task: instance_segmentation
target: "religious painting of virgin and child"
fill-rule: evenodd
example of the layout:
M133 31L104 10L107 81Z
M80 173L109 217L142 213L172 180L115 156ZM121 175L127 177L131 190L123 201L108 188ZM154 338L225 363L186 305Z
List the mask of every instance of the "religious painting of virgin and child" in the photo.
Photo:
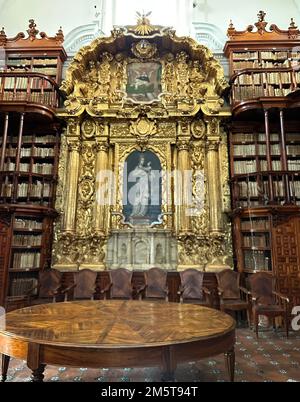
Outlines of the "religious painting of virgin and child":
M127 97L131 99L136 102L150 102L158 99L158 97L162 90L161 85L161 73L162 69L160 63L152 62L143 63L139 62L136 62L128 64L127 69Z

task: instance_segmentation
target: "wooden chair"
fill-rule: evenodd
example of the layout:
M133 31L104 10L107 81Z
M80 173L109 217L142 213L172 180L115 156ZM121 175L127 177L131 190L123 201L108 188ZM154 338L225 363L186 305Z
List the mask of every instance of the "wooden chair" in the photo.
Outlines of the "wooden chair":
M272 318L274 326L274 318L280 316L283 318L285 327L286 335L288 338L289 330L289 299L285 296L275 290L275 279L271 273L262 272L258 273L252 274L249 279L253 304L252 309L254 324L257 338L258 336L258 328L259 316L262 315Z
M67 288L62 291L65 293L65 301L70 298L68 296L73 289L73 295L72 300L81 299L88 299L93 300L96 292L96 288L97 272L93 271L89 269L84 269L74 274L74 283Z
M178 293L180 296L180 303L190 303L203 305L209 307L213 306L212 292L210 290L203 286L204 273L199 271L195 269L187 269L187 270L180 272L181 284Z
M108 295L110 299L133 299L133 293L132 278L133 272L123 268L120 268L108 271L109 272L110 284L104 288L101 292L106 300Z
M39 271L38 284L29 291L27 295L28 301L28 305L33 305L49 303L58 301L58 298L60 298L62 302L64 298L64 294L62 286L62 273L59 271L54 269Z
M167 272L160 268L152 268L144 272L144 277L145 283L139 290L138 288L139 300L145 299L143 300L163 299L168 302L168 298L169 292L167 284Z
M226 269L221 272L216 274L218 286L218 292L220 299L220 309L225 312L228 311L239 311L246 310L247 314L247 318L249 329L251 326L251 307L250 292L246 289L240 285L240 273L235 272L230 269Z

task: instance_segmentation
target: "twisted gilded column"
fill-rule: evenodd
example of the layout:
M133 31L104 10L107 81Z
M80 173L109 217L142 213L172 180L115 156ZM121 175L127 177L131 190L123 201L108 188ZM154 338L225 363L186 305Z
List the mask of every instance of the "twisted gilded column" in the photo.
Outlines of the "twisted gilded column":
M106 230L106 219L109 201L108 193L110 188L108 188L109 182L105 182L110 179L108 179L106 173L108 168L109 146L106 141L101 141L96 144L96 161L95 165L96 183L96 193L95 218L95 231L100 234L103 234Z
M179 177L177 183L178 188L177 195L178 198L176 204L178 205L179 217L179 232L189 232L190 226L190 218L188 213L188 209L190 206L190 195L192 190L190 187L189 175L191 170L190 161L190 144L189 140L177 140L178 158L177 162L178 164Z
M69 141L68 144L69 157L68 160L68 168L67 170L69 173L67 184L67 194L65 204L65 211L64 230L67 232L74 232L76 227L76 214L78 191L78 187L80 156L79 154L80 150L80 145L79 141Z
M219 234L223 232L222 207L222 194L220 176L219 147L220 143L219 120L215 118L207 121L208 126L207 133L207 154L208 174L207 172L208 180L209 211L210 213L210 233L215 234Z

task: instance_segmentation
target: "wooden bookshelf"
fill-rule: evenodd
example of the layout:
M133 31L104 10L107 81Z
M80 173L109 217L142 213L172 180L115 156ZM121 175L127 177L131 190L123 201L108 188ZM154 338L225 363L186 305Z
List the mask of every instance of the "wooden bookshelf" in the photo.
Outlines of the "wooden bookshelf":
M4 67L0 73L0 101L9 102L13 101L24 102L41 103L54 108L59 106L59 87L62 77L62 68L63 64L66 59L66 54L62 45L64 38L61 28L54 37L49 37L43 32L39 33L34 20L30 20L26 38L24 33L19 33L15 38L7 38L4 29L0 33L0 49L2 48L5 53L6 58Z
M225 46L224 51L229 60L232 89L231 93L233 106L242 103L246 100L277 97L280 98L285 97L300 87L300 31L292 18L290 25L287 30L282 30L273 24L267 29L268 24L265 20L266 14L261 10L258 15L258 20L254 25L249 25L245 31L237 31L231 22L227 32L228 40Z
M276 275L279 290L290 297L293 305L300 303L300 287L298 277L300 270L300 132L299 114L300 110L299 97L290 97L300 86L300 32L293 18L287 30L281 30L274 24L269 27L265 19L266 14L262 10L258 14L258 21L243 31L236 30L231 21L228 31L228 39L224 51L229 60L231 92L230 96L233 118L228 128L229 134L229 144L235 255L236 269L249 275L256 272L269 271Z
M285 133L285 142L283 145L281 139L280 127L272 126L270 132L268 141L263 125L253 128L251 122L239 124L236 122L230 133L230 156L231 174L233 186L233 208L249 207L272 204L293 204L300 205L300 133L296 123L289 127L291 131Z
M56 189L61 127L55 116L55 109L61 104L58 86L61 80L63 63L66 57L62 44L64 35L60 29L54 37L49 37L43 32L39 33L34 21L30 20L27 37L22 33L11 39L6 37L4 30L0 31L0 46L4 49L6 56L5 68L0 74L0 230L0 242L2 246L0 253L0 304L5 305L15 297L22 297L37 284L39 271L50 267L53 221L57 214L54 208ZM9 309L14 307L9 305Z
M4 69L9 72L18 73L30 72L42 74L51 78L57 83L60 84L62 77L62 66L67 57L63 45L64 37L61 27L54 37L49 37L43 32L39 32L36 23L31 18L27 32L27 36L22 32L18 33L14 38L8 38L3 28L0 32L0 46L5 51L6 59ZM33 79L32 86L38 88L39 83ZM20 86L23 81L23 86L26 87L26 83L20 78Z
M269 215L263 216L248 212L247 212L235 219L235 229L236 243L240 245L238 253L239 255L239 263L238 267L241 272L252 273L266 271L272 271L271 244L271 237L270 233L271 227L271 219Z

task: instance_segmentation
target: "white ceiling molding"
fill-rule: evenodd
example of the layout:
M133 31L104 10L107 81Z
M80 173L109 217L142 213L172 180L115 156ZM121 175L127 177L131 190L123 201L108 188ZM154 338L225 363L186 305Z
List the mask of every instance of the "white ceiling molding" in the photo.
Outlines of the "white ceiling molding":
M226 37L222 31L218 27L213 24L201 22L193 22L194 31L195 39L200 43L208 47L212 52L217 53L222 53L226 41Z
M86 45L90 45L91 42L98 37L103 36L103 33L99 26L99 21L94 21L92 23L80 26L74 29L66 35L64 43L64 47L67 53L68 57L73 57L77 52L80 48Z

